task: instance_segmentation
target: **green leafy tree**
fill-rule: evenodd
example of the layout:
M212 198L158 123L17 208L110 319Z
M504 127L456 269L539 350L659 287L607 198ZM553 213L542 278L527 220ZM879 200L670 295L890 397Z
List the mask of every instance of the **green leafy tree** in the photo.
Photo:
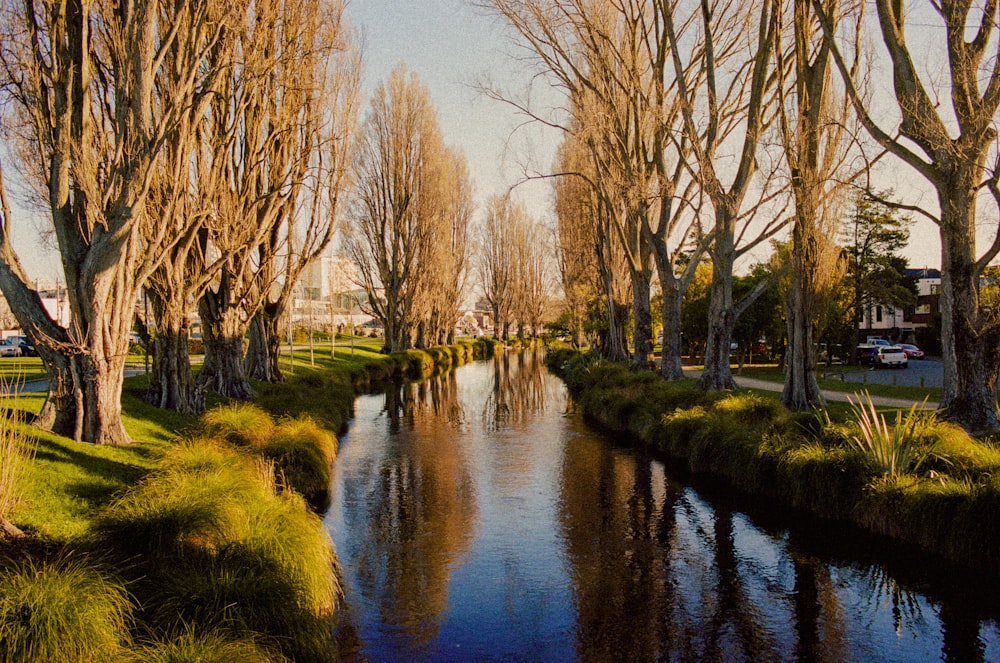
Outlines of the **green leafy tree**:
M912 306L916 300L915 281L906 275L906 261L897 253L908 243L911 220L907 217L898 215L891 201L891 192L865 192L858 195L853 213L844 226L845 253L848 259L846 280L851 292L848 309L854 330L859 330L866 313L871 320L871 313L877 304L896 307ZM856 350L851 358L856 361Z

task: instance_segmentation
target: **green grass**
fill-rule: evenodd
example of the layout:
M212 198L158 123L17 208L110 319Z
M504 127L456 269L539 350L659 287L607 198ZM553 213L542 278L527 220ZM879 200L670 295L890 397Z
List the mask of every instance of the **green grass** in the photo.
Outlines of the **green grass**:
M55 541L65 542L85 532L96 509L109 503L116 494L135 483L158 464L160 456L181 431L194 424L195 419L147 405L137 395L145 378L127 378L122 400L124 428L138 444L122 447L83 444L24 425L21 429L36 450L32 468L25 478L22 503L12 512L12 521L27 533ZM9 401L12 406L29 413L38 413L44 401L44 394L24 393Z
M144 643L135 653L134 659L135 663L276 663L280 660L279 655L251 641L235 640L221 632L196 633L189 629L178 634L166 636L159 640Z
M20 383L37 380L43 380L47 378L47 373L39 357L0 357L0 383L5 384Z
M124 586L81 560L62 557L52 561L37 563L28 558L0 569L0 659L9 663L60 663L71 661L83 663L121 660L127 642L131 608Z

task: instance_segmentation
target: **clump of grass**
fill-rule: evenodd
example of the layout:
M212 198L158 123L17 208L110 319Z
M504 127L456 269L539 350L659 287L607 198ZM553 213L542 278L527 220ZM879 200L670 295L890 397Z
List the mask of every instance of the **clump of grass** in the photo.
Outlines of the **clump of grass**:
M219 437L237 446L250 446L265 440L274 426L273 417L257 406L244 403L227 404L208 410L200 419L202 427L207 436Z
M21 489L34 453L34 447L30 445L27 436L17 427L17 420L3 413L0 417L0 527L0 539L5 531L15 535L19 532L8 522L8 518L21 499Z
M777 399L763 397L753 393L728 394L714 403L714 408L731 416L744 425L755 430L767 430L773 428L779 428L789 421L788 412Z
M29 558L0 570L0 659L9 663L63 663L69 661L84 663L101 663L120 659L125 650L130 619L130 603L122 585L81 560L63 557L38 565Z
M871 465L878 471L891 477L895 477L915 469L921 456L920 429L931 420L917 410L919 404L914 404L905 415L901 411L897 411L894 425L890 427L883 416L879 414L869 393L865 391L857 396L857 401L849 397L853 412L861 434L851 436L851 440L863 453Z
M296 661L326 660L330 648L329 633L340 590L334 572L333 547L319 520L294 492L275 493L272 466L244 453L210 445L207 451L192 442L166 455L162 466L100 515L93 526L97 546L124 565L133 581L131 587L148 626L156 633L177 633L187 624L210 624L240 639L265 640Z
M332 472L331 467L336 455L336 437L307 418L282 421L272 432L268 439L255 447L255 451L273 463L275 479L279 485L292 489L301 494L315 511L322 511L329 506L329 490Z
M974 439L963 429L954 423L936 420L925 425L920 433L921 443L928 449L926 459L920 467L931 471L964 475L970 477L999 474L1000 470L1000 451L992 444Z
M310 513L297 495L287 493L238 505L221 525L218 536L190 549L176 563L152 570L141 596L142 604L151 624L168 632L180 628L187 623L211 624L241 638L261 638L276 645L285 654L297 661L325 660L330 647L331 622L339 597L339 587L334 572L332 545L320 526L318 518Z
M287 659L249 640L235 640L221 632L197 633L188 630L181 633L150 642L137 649L132 660L136 663L278 663Z

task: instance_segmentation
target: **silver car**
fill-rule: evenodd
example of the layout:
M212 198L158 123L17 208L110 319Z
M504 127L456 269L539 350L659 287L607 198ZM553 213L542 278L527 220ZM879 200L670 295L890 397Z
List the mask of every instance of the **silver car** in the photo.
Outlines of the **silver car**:
M908 363L907 354L901 347L895 346L880 346L877 349L873 358L873 364L875 368L884 367L890 367L907 368Z
M18 337L9 337L0 342L0 356L7 357L20 357L22 354Z

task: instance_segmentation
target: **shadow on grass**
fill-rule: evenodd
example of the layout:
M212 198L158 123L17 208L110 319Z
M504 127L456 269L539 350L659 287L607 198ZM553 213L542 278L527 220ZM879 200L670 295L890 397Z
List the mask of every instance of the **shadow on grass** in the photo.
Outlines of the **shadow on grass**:
M64 442L37 436L35 455L36 460L41 460L56 464L72 465L87 474L117 483L119 487L133 483L150 471L147 467L72 449L69 445L77 444L70 441ZM145 459L150 456L150 449L136 447L127 450Z

